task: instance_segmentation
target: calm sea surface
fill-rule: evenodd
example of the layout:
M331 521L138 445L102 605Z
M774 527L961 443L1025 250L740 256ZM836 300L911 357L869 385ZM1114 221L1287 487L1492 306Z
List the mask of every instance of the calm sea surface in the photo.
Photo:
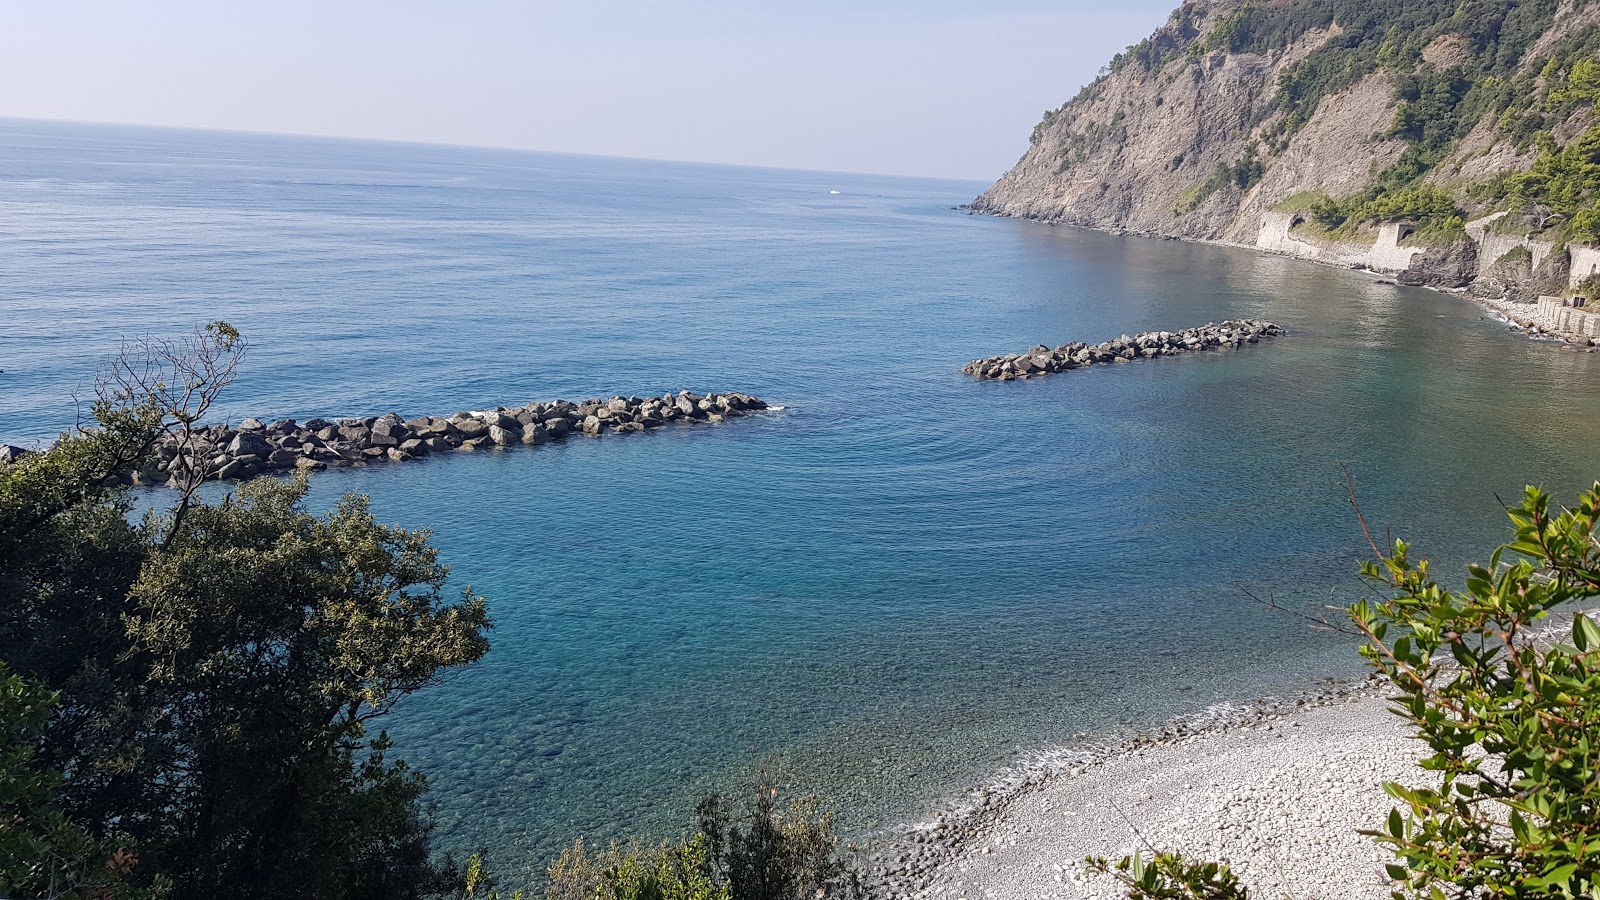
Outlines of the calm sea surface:
M767 756L862 828L916 815L1031 749L1356 670L1348 647L1249 603L1244 590L1290 602L1348 602L1363 591L1354 571L1366 548L1344 496L1341 463L1356 473L1369 520L1408 536L1452 572L1504 534L1499 502L1535 481L1568 495L1600 473L1600 359L1512 336L1461 299L1376 284L1370 276L1242 252L966 216L951 209L981 191L980 184L446 148L0 121L0 440L41 443L72 422L71 398L121 337L225 318L249 335L252 351L225 415L427 414L542 399L684 389L750 391L786 409L739 422L317 475L313 502L365 491L383 520L432 528L457 581L489 596L497 625L486 661L406 703L389 725L404 755L430 773L445 845L491 847L506 865L535 864L576 835L668 834L685 823L698 793L737 785ZM977 383L958 372L974 356L1241 316L1271 317L1292 335L1251 349L1076 372L1028 383Z

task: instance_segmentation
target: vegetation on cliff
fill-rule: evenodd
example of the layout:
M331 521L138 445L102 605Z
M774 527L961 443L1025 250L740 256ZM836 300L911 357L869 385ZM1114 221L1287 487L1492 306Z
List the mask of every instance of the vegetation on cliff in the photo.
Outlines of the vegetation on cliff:
M1264 213L1294 197L1327 236L1350 238L1362 224L1409 220L1420 237L1436 242L1465 241L1464 222L1503 209L1551 242L1600 242L1599 188L1593 171L1600 130L1592 112L1600 93L1600 2L1591 0L1186 0L1157 33L1121 53L1072 101L1045 114L1021 163L974 205L981 210L1196 237L1253 241Z

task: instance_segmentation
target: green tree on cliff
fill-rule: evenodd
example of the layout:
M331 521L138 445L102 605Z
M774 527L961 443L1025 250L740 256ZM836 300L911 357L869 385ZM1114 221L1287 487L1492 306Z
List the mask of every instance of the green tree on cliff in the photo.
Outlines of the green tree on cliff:
M53 808L109 853L137 859L127 883L171 897L407 897L428 894L442 875L429 858L422 777L388 756L389 741L375 726L396 701L484 655L489 621L482 597L445 598L446 574L426 534L378 524L360 497L348 497L324 517L305 510L306 481L257 481L214 503L201 502L186 482L172 507L137 520L114 477L130 471L162 434L182 434L231 375L242 347L232 329L220 323L118 372L94 406L92 423L63 436L55 449L0 469L0 661L60 699L35 748L39 766L62 773Z

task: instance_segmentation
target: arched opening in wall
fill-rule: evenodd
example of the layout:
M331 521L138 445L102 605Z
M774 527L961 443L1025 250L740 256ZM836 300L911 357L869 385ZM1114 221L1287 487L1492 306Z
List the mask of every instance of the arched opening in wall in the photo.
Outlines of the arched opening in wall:
M1411 237L1416 232L1416 226L1409 224L1402 224L1398 226L1397 235L1397 241L1404 241Z
M1292 215L1289 224L1289 228L1295 228L1305 223L1305 217L1299 213Z

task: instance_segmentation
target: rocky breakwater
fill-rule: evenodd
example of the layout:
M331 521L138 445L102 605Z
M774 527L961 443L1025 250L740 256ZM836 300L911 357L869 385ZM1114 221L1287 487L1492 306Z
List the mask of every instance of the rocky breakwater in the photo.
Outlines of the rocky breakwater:
M1061 345L1053 349L1043 345L1035 346L1027 352L974 360L962 371L977 378L1007 381L1037 377L1100 364L1121 363L1187 353L1224 349L1235 349L1286 333L1281 327L1270 322L1247 319L1212 323L1179 331L1148 332L1133 336L1126 335L1096 344L1077 342Z
M216 425L194 429L186 445L180 437L169 437L157 443L148 457L127 480L139 484L166 484L188 463L210 480L243 480L263 475L296 470L413 460L439 452L548 443L575 434L598 436L610 433L643 432L675 423L716 422L767 409L769 405L754 396L736 392L702 395L685 391L656 397L614 397L604 400L530 402L526 406L403 419L394 413L373 417L264 422L246 418L236 427Z

